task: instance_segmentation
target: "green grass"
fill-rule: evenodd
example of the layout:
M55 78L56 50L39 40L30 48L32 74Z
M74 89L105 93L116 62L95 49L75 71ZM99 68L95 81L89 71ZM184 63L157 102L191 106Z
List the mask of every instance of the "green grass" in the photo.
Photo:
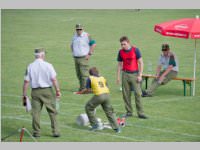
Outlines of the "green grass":
M116 134L111 130L107 129L100 132L90 132L87 127L80 127L76 125L75 120L78 115L84 112L84 105L90 99L92 95L76 96L71 92L78 88L78 82L75 73L74 63L69 46L74 30L75 23L80 23L84 25L86 31L90 33L97 42L97 46L95 52L90 61L91 66L95 66L99 69L101 74L107 78L111 92L112 103L115 111L118 116L125 112L122 96L118 86L115 83L116 78L117 54L120 47L119 38L123 35L130 37L132 43L137 46L141 50L145 66L144 72L147 72L147 62L151 60L154 67L156 67L161 45L164 41L170 43L171 49L178 55L180 67L179 77L193 77L193 60L194 40L179 39L170 37L164 37L153 31L154 24L170 20L188 17L193 17L197 14L200 14L200 10L143 10L139 11L131 10L2 10L1 16L2 22L2 35L1 68L2 72L1 77L1 136L4 137L24 126L30 131L32 130L31 123L31 115L25 112L25 110L22 106L21 101L23 78L26 66L34 60L33 53L34 48L44 46L48 52L46 57L47 61L53 64L58 74L58 78L62 92L61 105L61 110L58 117L62 136L56 139L51 137L50 121L46 111L43 107L41 118L41 137L37 141L44 142L58 141L60 142L79 141L94 142L92 141L111 142L162 141L196 141L200 141L200 78L200 50L200 41L197 39L197 68L196 97L183 96L183 86L181 81L173 81L157 90L154 97L142 99L144 106L144 110L149 119L142 120L135 117L127 119L127 126L123 128L121 134ZM5 141L19 142L19 133L5 140ZM97 116L107 121L100 106L97 110ZM33 141L26 133L23 141ZM135 108L134 98L132 97L133 107ZM30 94L30 88L28 93Z

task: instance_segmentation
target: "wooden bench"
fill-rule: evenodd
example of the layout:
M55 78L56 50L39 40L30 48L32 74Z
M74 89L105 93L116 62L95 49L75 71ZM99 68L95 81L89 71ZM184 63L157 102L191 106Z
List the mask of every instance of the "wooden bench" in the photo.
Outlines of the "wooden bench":
M172 79L173 80L179 80L183 82L184 90L183 88L184 92L184 96L186 96L186 84L188 84L190 88L190 97L192 93L192 82L196 79L192 78L187 78L177 77ZM155 77L157 76L148 74L144 74L143 73L142 78L145 79L145 89L149 88L148 87L148 79L151 78L157 78Z

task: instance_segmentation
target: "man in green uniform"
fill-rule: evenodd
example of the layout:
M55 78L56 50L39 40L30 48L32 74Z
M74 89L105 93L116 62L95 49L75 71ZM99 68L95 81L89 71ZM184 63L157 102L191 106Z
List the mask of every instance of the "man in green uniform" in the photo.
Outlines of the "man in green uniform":
M32 99L31 103L32 107L32 118L33 136L36 137L40 137L40 116L43 105L45 106L48 113L51 121L51 125L53 136L54 137L59 137L60 135L57 123L56 114L57 116L56 105L56 98L61 96L61 95L56 77L56 73L53 66L49 63L45 61L44 62L45 56L45 52L43 48L39 48L35 49L35 61L32 63L27 67L24 79L23 92L23 105L26 106L26 99L28 86L30 82L31 89L31 95ZM53 92L52 86L54 86L56 93L56 97L54 93Z
M176 55L172 52L170 50L169 44L162 44L162 54L160 55L156 74L157 78L153 80L151 85L145 92L144 90L142 96L145 97L149 97L153 96L153 95L155 91L160 85L164 85L168 83L170 81L177 76L179 68L178 67L178 61Z
M102 125L98 123L97 119L95 116L95 108L100 105L101 105L110 123L112 128L116 133L120 133L120 128L115 117L114 112L114 111L111 104L110 105L109 91L105 78L99 75L99 73L95 66L89 70L90 77L87 80L86 89L83 90L77 93L78 94L84 94L90 92L91 90L94 94L90 101L88 101L85 107L85 109L89 119L89 121L92 127L92 130L102 130L103 128L103 126Z
M141 96L142 92L141 89L140 84L142 80L143 64L143 62L141 54L139 50L139 49L134 46L131 46L129 39L125 36L124 36L120 38L120 41L122 49L120 50L119 51L117 61L118 61L117 74L117 82L119 85L120 79L120 75L121 69L122 67L122 92L125 105L126 112L125 117L131 117L133 114L133 110L131 102L131 89L134 89L135 99L137 113L138 117L142 119L146 119L147 118L144 114L141 100Z
M86 82L87 76L88 78L89 62L90 56L92 55L96 46L96 44L95 40L92 40L90 35L83 30L83 26L81 24L77 24L76 27L76 32L73 37L72 39L71 48L75 63L76 73L77 77L79 81L79 84L80 86L78 91L80 91L85 88Z

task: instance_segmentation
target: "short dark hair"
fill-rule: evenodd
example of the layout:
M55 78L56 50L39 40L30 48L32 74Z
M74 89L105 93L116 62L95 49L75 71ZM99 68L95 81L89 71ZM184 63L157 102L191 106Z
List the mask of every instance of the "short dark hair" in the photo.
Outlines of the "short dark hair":
M122 36L120 39L120 43L124 41L130 42L127 36Z
M169 46L169 44L165 43L163 44L162 45L162 51L166 51L170 49Z
M35 53L45 52L45 49L43 48L35 48L35 52L34 50Z
M89 73L90 75L99 76L99 73L96 67L93 67L89 69Z

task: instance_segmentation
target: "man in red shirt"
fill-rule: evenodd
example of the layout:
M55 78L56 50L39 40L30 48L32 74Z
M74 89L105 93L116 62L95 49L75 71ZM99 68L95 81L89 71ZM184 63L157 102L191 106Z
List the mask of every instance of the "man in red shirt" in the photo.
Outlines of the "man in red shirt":
M120 79L120 75L121 69L122 67L122 92L125 105L126 112L125 117L129 117L133 116L133 111L131 103L131 87L135 88L134 89L135 100L137 112L138 117L143 119L147 119L147 118L144 114L142 105L141 100L141 96L142 92L141 89L140 84L142 80L143 64L143 62L141 54L138 48L131 46L129 39L125 36L124 36L120 38L121 48L123 49L119 50L117 61L118 61L117 74L117 82L119 85Z

